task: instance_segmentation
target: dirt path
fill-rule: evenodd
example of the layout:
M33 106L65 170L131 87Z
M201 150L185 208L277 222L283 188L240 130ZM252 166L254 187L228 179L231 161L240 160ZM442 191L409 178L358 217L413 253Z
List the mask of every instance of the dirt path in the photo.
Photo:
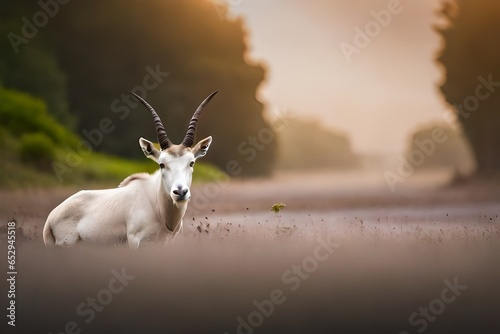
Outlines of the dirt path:
M64 249L45 248L38 237L48 212L74 191L70 190L0 192L0 213L4 221L14 217L32 240L21 239L17 246L17 328L19 333L61 333L67 328L88 333L395 333L418 333L429 327L428 333L499 333L498 317L500 269L498 262L500 247L500 198L495 186L477 184L451 188L436 188L442 181L416 182L391 192L380 178L355 175L316 175L282 175L273 180L235 181L214 188L214 184L196 185L193 189L193 201L186 217L184 231L164 247L146 247L135 251L122 247L101 247L85 245ZM269 211L270 205L283 201L287 206L279 216ZM0 291L7 291L6 280L1 280ZM430 318L422 314L421 309L431 312ZM202 196L208 196L208 201L201 201Z
M401 229L400 224L409 222L415 225L432 228L428 223L441 225L456 222L462 224L475 223L479 226L488 226L497 222L497 216L500 212L500 187L490 184L476 183L462 186L446 187L447 178L440 175L418 179L418 175L392 193L380 173L370 175L353 173L331 174L318 172L310 174L282 174L270 179L220 181L212 183L194 185L192 189L193 194L185 220L186 231L194 231L199 224L225 225L230 224L252 227L257 224L296 226L301 227L312 223L328 226L359 226L363 220L364 228L379 229L390 233ZM56 189L54 190L23 190L11 192L0 191L0 220L5 222L13 217L30 237L38 239L49 211L78 189ZM281 202L287 204L279 220L269 209L272 205Z

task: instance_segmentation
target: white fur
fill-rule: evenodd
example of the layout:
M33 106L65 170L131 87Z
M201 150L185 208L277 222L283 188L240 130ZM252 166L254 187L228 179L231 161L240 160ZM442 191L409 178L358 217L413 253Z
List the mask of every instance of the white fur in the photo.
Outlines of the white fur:
M146 242L163 240L178 233L182 227L182 220L186 211L189 200L193 169L189 164L205 154L211 143L211 136L201 141L192 148L175 145L163 151L156 150L149 141L141 138L140 144L147 157L165 166L152 174L143 173L130 176L123 181L118 188L99 190L83 190L73 195L64 201L49 214L43 231L44 243L48 245L72 245L80 241L108 244L114 244L126 241L132 247L137 247ZM187 194L180 196L174 190L185 190Z

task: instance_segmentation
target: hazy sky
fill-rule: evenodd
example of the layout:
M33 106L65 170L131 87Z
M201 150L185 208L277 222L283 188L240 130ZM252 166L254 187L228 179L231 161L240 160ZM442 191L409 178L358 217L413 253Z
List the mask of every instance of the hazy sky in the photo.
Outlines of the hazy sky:
M371 11L385 10L393 0L271 0L227 0L235 14L244 16L249 34L250 58L266 63L269 69L268 80L261 88L258 96L273 108L286 108L296 113L316 117L335 129L348 133L355 151L359 153L395 153L403 150L410 132L420 125L441 119L447 108L436 86L442 78L441 70L434 60L440 47L440 37L432 31L431 24L436 22L436 1L400 0L399 14L391 14L389 23L376 34L377 24ZM367 24L374 30L368 46L354 44L356 26L364 30ZM340 47L341 42L359 46L359 54L353 54L349 64Z

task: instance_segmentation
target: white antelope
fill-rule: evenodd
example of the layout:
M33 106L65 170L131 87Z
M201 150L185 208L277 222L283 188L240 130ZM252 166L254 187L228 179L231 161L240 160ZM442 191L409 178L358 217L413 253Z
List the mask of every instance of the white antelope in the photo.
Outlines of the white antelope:
M205 99L193 114L185 137L180 145L174 145L168 137L160 118L153 108L141 97L131 92L151 113L156 128L157 138L162 150L157 150L150 141L140 137L139 143L145 155L159 164L159 170L152 174L142 173L129 176L116 188L100 190L83 190L71 196L50 212L44 227L43 236L45 245L72 245L81 241L109 244L127 241L130 247L138 247L145 242L163 240L178 233L182 227L182 222L190 197L190 188L194 164L197 159L206 155L212 140L210 136L193 145L199 116L204 108L217 92L214 92Z

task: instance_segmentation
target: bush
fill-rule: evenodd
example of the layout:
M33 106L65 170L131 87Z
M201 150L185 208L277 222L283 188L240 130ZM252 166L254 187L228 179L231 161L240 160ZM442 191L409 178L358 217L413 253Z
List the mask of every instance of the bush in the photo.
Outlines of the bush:
M78 144L78 137L69 131L62 125L55 120L47 111L46 104L41 100L24 93L6 89L0 87L0 124L14 136L17 137L27 133L39 132L43 133L55 143L60 145L65 144L74 147Z
M0 149L4 147L5 145L5 139L7 135L7 131L0 125Z
M20 141L19 154L23 162L31 164L38 168L45 170L50 169L51 164L55 157L55 150L54 143L47 135L37 132L39 133L31 133L25 134L21 137Z

